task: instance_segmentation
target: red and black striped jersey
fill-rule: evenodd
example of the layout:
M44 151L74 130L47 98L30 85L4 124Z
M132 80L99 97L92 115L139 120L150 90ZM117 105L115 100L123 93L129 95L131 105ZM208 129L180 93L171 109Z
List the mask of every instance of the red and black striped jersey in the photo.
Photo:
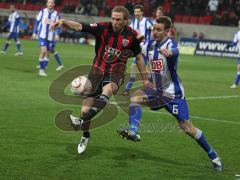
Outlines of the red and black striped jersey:
M118 72L122 73L125 71L127 59L131 57L134 57L141 53L141 49L139 40L137 38L137 32L128 26L124 26L123 30L119 33L114 33L111 22L106 22L104 23L98 23L87 25L83 23L82 30L83 32L87 32L93 34L96 38L95 53L95 57L93 61L92 70L96 70L106 74L113 72Z

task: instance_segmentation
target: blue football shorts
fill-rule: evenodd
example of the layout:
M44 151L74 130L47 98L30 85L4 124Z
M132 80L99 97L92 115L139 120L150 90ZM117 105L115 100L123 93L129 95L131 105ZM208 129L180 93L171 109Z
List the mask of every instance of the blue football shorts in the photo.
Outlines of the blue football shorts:
M141 90L147 95L146 103L150 108L150 109L154 111L164 108L176 118L176 119L180 121L189 120L189 112L187 102L185 98L176 98L172 99L163 95L162 94L162 93L158 91L151 88L145 88Z
M19 37L18 34L19 33L14 32L10 32L8 35L7 40L14 39L16 41L17 41Z
M53 41L49 41L45 39L39 38L39 45L40 47L44 46L48 48L46 49L51 52L53 52L55 48L56 44L57 43Z

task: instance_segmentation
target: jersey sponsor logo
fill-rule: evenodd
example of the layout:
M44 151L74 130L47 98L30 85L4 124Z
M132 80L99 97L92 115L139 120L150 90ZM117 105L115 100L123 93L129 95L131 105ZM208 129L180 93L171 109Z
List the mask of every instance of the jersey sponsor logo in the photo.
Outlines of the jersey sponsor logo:
M108 57L109 59L117 57L121 59L126 59L133 56L133 55L132 51L128 50L121 50L123 51L114 48L110 46L106 46L105 49L105 53Z
M122 40L122 44L124 47L128 46L129 42L129 40L125 39Z
M44 20L44 24L51 24L52 23L51 19L45 18Z
M163 69L163 60L162 59L158 59L158 60L151 61L152 70L155 71L162 71Z
M109 56L115 56L119 57L119 56L121 53L121 51L110 46L106 46L105 49L105 53Z

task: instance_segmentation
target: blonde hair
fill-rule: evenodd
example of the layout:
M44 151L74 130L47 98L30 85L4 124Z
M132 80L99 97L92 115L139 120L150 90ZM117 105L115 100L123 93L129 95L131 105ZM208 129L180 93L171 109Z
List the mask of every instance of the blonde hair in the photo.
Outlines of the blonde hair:
M124 17L125 18L123 19L128 21L129 17L129 11L123 6L117 6L112 9L112 14L113 12L122 13Z

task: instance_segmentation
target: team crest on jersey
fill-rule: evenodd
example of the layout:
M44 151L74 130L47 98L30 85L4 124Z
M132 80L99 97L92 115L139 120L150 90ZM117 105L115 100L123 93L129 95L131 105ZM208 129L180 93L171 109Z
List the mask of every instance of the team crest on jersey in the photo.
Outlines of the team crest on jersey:
M95 23L89 25L92 27L97 27L97 24Z
M125 39L122 40L122 44L124 47L128 46L129 42L129 40Z

